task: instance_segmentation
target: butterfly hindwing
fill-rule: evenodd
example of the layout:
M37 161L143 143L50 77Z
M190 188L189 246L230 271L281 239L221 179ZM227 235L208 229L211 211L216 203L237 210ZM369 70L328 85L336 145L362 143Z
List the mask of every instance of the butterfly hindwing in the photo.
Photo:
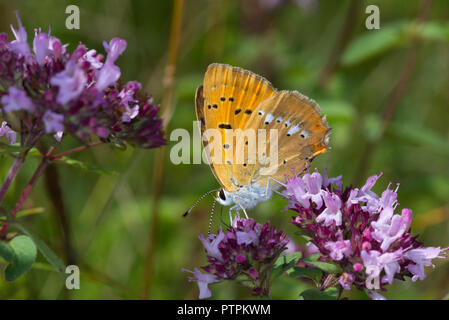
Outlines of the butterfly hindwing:
M259 153L266 153L268 159L275 160L265 165L258 164L252 173L254 183L262 187L267 186L269 176L279 181L285 181L285 175L291 175L293 168L298 175L305 169L307 164L313 160L313 158L327 150L329 127L318 106L314 101L295 91L278 91L276 95L262 102L256 109L254 114L246 124L246 128L262 128L266 130L267 142L265 150L258 151ZM273 128L277 133L277 151L278 157L271 158L270 150L271 150L269 135Z

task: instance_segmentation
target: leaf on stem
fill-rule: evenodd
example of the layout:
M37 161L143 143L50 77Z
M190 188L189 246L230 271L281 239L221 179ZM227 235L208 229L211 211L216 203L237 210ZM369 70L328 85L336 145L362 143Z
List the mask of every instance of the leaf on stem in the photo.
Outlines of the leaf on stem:
M15 222L14 226L27 235L31 238L38 249L41 253L52 266L55 270L61 273L64 273L65 271L66 266L65 265L59 257L55 254L53 250L48 247L40 238L30 231L23 226Z
M20 235L12 239L9 243L1 242L0 245L0 255L7 261L11 263L6 267L4 272L4 276L7 281L14 281L23 274L27 272L32 266L36 258L37 252L36 247L34 243L29 237L24 235Z
M284 255L279 257L273 265L271 272L271 279L274 279L278 277L285 272L287 272L292 268L293 268L299 259L301 258L302 254L301 252L295 252L290 254Z

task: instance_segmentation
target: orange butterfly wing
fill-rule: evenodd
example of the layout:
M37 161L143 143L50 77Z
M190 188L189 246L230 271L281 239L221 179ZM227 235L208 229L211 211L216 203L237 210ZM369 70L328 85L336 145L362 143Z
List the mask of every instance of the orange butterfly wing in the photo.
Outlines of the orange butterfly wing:
M298 173L302 172L308 163L316 156L327 150L329 128L316 103L297 92L282 91L278 92L266 79L251 72L240 68L222 64L211 64L208 68L204 79L203 86L198 87L196 94L196 109L197 117L201 124L201 133L204 147L210 151L209 161L212 171L223 188L229 192L234 192L243 185L256 184L264 188L270 176L278 180L284 180L285 174L290 174L292 167ZM265 156L270 157L269 151L271 146L269 139L269 133L271 129L277 130L278 135L277 146L278 155L276 163L267 165L260 164L259 159L254 159L253 155L259 157L261 153L266 151ZM253 131L257 134L259 129L265 129L267 133L267 144L259 151L259 144L251 144L251 137L246 136L246 132ZM209 129L214 129L220 134L216 137L207 135Z
M242 128L246 123L258 105L263 101L274 95L276 91L266 79L251 72L240 68L222 64L210 64L207 70L204 78L203 87L197 88L196 111L198 120L203 123L201 131L202 137L206 129L215 129L221 136L221 141L215 141L212 138L202 142L205 148L209 147L212 142L216 143L217 148L221 148L221 156L214 154L215 150L211 152L211 159L209 161L212 170L218 181L226 191L232 192L237 190L238 185L246 184L250 183L250 177L236 181L233 174L234 170L233 165L235 163L234 140L228 141L226 137L236 129Z

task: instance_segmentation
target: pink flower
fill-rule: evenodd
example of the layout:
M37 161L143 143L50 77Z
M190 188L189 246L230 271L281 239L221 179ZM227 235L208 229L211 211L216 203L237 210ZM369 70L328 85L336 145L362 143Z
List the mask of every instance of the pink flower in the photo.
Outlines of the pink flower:
M0 136L1 136L5 135L8 140L10 144L15 144L17 135L15 131L14 131L8 126L6 121L3 121L1 126L0 129Z
M344 289L346 290L350 290L353 282L354 280L354 275L350 273L346 273L346 272L342 274L339 279L339 282Z
M88 51L83 55L82 59L88 62L93 69L100 69L103 65L102 61L101 63L102 56L100 55L97 56L96 54L96 50L93 49Z
M27 42L27 33L25 29L22 24L21 20L18 14L18 12L16 12L16 16L18 21L19 28L16 30L11 24L11 29L16 39L10 43L9 44L9 49L13 51L26 57L30 55L30 50L29 46Z
M51 133L55 132L56 133L61 132L64 130L64 126L63 122L64 120L64 116L60 114L55 113L49 110L47 110L44 115L43 118L46 133Z
M341 199L335 194L324 191L324 195L323 197L325 204L326 208L316 219L317 222L324 222L324 226L330 226L335 221L336 226L340 226L342 222L341 203Z
M352 254L352 250L350 240L341 240L337 241L329 241L324 245L325 249L329 250L331 258L335 260L336 261L342 260L344 256L348 257Z
M34 106L31 100L27 95L25 91L12 86L8 89L8 94L3 96L0 101L4 106L4 110L7 112L22 110L25 110L30 112L34 112Z
M400 266L398 261L402 256L402 250L400 249L394 252L389 252L382 254L378 251L374 250L368 251L361 251L361 257L366 269L366 274L374 278L379 277L383 269L386 275L382 278L382 282L385 282L391 284L396 273L400 272Z
M110 40L109 44L105 41L104 40L103 45L107 53L107 58L105 63L108 64L108 63L113 64L122 53L123 53L127 46L127 41L119 38L114 38Z
M414 264L408 265L408 270L413 274L412 281L415 281L419 279L422 280L426 277L424 271L424 266L433 266L432 259L437 258L445 258L440 254L448 249L440 249L440 247L427 247L425 248L412 249L404 253L404 257L414 262Z
M51 54L50 47L50 39L48 34L39 31L39 32L36 31L35 37L33 41L33 50L35 54L37 63L42 66L47 55Z
M385 251L389 248L392 243L398 239L407 231L411 224L412 220L412 215L410 209L403 209L401 216L397 215L393 215L393 207L388 207L383 209L379 217L378 221L373 221L371 224L375 230L372 234L373 238L379 242L381 242L381 249Z
M246 230L244 231L238 231L236 232L237 244L242 245L242 244L247 245L253 244L257 245L259 236L254 230Z
M211 238L205 239L203 235L200 235L199 238L203 244L208 254L209 255L219 260L223 260L222 255L218 247L218 246L225 237L225 235L221 229L220 232L213 238Z
M288 196L294 196L294 197L298 203L299 202L304 208L309 208L310 204L309 200L310 198L306 191L306 186L302 178L296 176L291 179L290 179L288 184L287 185L285 195Z
M105 89L111 85L115 84L118 79L120 78L121 73L120 68L115 65L111 63L105 63L102 68L98 71L97 76L96 88L101 91L105 90Z
M69 61L66 66L65 70L55 75L50 81L51 84L59 87L59 91L56 101L61 104L65 104L74 99L78 97L85 88L87 80L86 76L83 70L79 67L73 61Z
M307 194L310 198L316 205L316 208L319 209L321 208L323 203L322 196L322 176L317 172L313 172L315 173L309 174L308 173L303 176L303 180L305 183L308 194Z
M193 272L189 270L183 268L182 271L193 273L194 277L190 277L188 281L196 281L198 285L200 291L199 295L199 299L203 299L211 297L211 292L209 288L208 287L209 284L213 283L218 282L218 280L216 276L212 274L208 273L203 273L197 268L195 268Z

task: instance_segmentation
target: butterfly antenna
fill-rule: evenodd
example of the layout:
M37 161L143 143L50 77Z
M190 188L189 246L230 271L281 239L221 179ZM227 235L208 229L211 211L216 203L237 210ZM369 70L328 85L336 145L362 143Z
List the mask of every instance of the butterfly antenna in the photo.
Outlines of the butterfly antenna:
M210 216L208 230L208 236L210 236L211 232L212 222L213 224L213 218L215 210L215 206L217 201L215 199L213 203L214 204L212 204Z
M211 193L219 191L219 189L217 189L209 191L204 194L189 208L182 216L185 217L189 214L196 205L208 195Z

